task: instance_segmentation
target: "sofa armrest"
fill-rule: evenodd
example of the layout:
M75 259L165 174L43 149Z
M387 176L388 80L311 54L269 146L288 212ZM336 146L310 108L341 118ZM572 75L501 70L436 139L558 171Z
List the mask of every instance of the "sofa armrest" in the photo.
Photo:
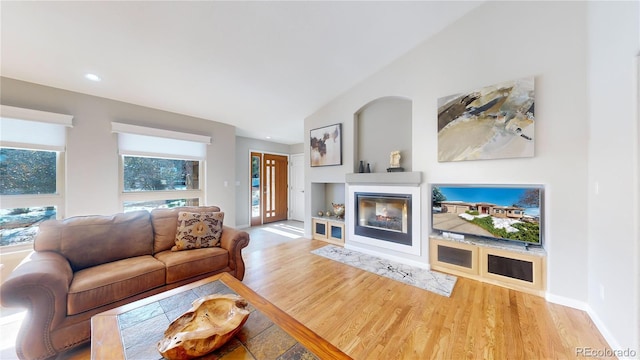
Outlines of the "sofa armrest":
M238 230L224 225L221 238L221 247L225 249L229 252L229 267L234 271L234 275L237 279L242 280L244 276L245 268L244 259L243 261L241 250L247 246L248 246L250 240L247 232Z
M23 307L28 309L27 314L20 329L16 342L16 352L20 358L45 358L57 354L49 339L50 331L60 324L66 318L67 295L73 275L69 262L60 254L49 251L36 252L34 251L25 258L3 283L0 289L0 304L5 307Z

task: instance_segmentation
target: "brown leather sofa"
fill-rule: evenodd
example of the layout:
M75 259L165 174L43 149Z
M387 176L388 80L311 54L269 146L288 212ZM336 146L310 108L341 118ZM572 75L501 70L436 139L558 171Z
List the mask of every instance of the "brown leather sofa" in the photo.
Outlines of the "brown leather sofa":
M249 233L224 226L220 246L179 251L170 251L175 242L179 211L202 212L219 212L219 207L184 207L171 209L156 209L150 213L144 210L107 216L88 216L46 221L41 224L34 243L34 250L12 273L0 287L0 303L6 307L26 307L28 311L16 340L16 352L20 359L47 359L90 340L90 320L93 315L221 272L227 272L239 279L243 280L245 268L241 250L249 244Z

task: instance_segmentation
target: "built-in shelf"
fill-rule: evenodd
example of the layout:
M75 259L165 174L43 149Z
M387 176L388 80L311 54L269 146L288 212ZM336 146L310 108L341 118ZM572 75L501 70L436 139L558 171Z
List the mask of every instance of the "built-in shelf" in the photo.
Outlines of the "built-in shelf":
M323 216L323 217L316 216L312 218L312 233L313 239L320 240L339 245L344 245L345 237L345 226L344 219Z
M356 173L346 174L345 181L350 184L374 184L397 185L410 185L417 186L422 183L422 172L386 172L384 173Z

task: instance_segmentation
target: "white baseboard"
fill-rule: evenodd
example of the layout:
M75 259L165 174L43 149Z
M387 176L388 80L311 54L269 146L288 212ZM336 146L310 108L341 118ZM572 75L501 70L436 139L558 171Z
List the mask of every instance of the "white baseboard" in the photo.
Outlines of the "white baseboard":
M609 330L605 324L591 307L588 303L565 297L547 293L545 297L548 302L561 305L584 311L586 312L609 345L610 348L614 350L624 350L616 339ZM619 359L627 359L624 357L619 357ZM629 357L629 359L635 359L635 355L634 357ZM600 351L604 349L596 349Z
M589 305L586 302L580 301L574 299L556 295L548 293L546 293L545 298L548 301L552 303L561 305L588 312Z
M619 343L611 333L607 327L594 310L588 305L586 310L585 310L592 320L598 329L609 345L613 350L623 350L622 346ZM626 359L623 357L617 357L620 359ZM635 355L632 359L636 359Z

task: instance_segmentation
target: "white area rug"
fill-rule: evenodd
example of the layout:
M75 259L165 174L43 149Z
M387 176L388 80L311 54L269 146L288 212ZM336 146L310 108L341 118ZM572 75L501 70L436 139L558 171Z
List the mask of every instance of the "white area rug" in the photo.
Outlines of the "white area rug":
M434 272L424 269L399 263L359 252L332 245L328 245L321 248L311 251L311 253L361 269L382 276L444 296L449 297L457 280L455 276Z

